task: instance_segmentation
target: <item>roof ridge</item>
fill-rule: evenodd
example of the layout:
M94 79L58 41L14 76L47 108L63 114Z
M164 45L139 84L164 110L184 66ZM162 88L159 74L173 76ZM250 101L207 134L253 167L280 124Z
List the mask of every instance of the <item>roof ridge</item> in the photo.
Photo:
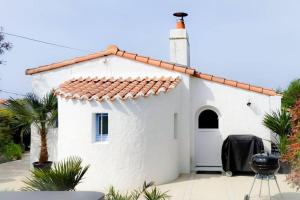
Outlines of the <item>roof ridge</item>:
M248 84L232 80L227 79L209 74L204 74L206 73L199 72L195 69L189 66L179 64L161 60L154 59L150 57L143 56L138 54L125 51L120 49L115 45L109 45L104 51L100 51L95 53L84 56L78 57L71 59L34 68L28 69L26 71L26 75L30 75L42 72L60 68L70 65L102 57L106 56L113 55L128 59L133 60L161 68L178 72L190 75L199 78L230 86L255 92L260 93L267 95L272 96L278 95L274 90Z
M257 93L261 93L266 95L273 96L278 95L273 89L269 89L254 85L237 81L232 80L217 76L216 76L209 74L203 73L196 71L194 75L192 76L206 80L211 81L222 84L227 85L232 87L236 87L242 89L252 91Z

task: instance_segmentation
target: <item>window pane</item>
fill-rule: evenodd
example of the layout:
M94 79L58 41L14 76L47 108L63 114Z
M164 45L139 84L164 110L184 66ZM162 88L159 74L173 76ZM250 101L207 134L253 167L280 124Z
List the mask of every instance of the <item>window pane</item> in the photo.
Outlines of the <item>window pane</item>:
M108 133L108 115L107 114L103 114L102 119L102 135L107 135Z
M96 133L97 137L99 135L101 135L101 128L102 130L101 126L102 128L101 124L102 124L101 116L99 113L97 116L97 124L98 128Z
M213 129L217 129L219 127L218 122L218 116L214 111L210 110L205 110L199 115L198 122L198 128L204 128L208 129L212 128Z

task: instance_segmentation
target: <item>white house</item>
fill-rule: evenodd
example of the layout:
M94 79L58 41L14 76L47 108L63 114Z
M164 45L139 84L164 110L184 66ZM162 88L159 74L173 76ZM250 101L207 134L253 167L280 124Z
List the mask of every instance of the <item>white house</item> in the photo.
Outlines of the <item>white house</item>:
M266 140L270 140L272 134L261 124L264 114L280 108L281 97L272 90L218 77L200 72L189 66L189 38L182 18L177 23L177 28L170 31L170 62L158 60L121 50L115 45L108 46L106 50L89 55L69 60L26 70L26 74L32 76L32 85L34 93L42 96L54 88L58 98L58 127L48 135L48 140L50 160L57 161L72 155L80 156L87 163L91 165L85 179L79 189L98 190L108 188L111 184L121 189L127 189L141 185L144 180L153 181L158 184L164 183L174 180L181 173L189 173L196 170L221 170L221 146L224 139L230 134L253 134L265 139L265 147L269 149L270 145ZM39 137L33 129L31 148L31 162L37 161L39 150Z

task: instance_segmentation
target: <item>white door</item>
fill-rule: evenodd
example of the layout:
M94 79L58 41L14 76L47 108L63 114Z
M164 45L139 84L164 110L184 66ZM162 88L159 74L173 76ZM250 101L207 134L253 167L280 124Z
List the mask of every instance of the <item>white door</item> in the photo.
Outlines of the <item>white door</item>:
M195 132L195 140L196 169L198 170L211 171L222 170L221 154L221 150L223 141L221 134L219 130L219 121L217 113L211 110L205 110L201 112L198 118L198 124L197 129Z
M221 157L221 151L223 140L220 133L218 129L216 130L202 129L204 130L200 130L196 131L196 137L195 135L196 143L196 167L209 168L207 169L211 168L213 171L213 168L222 166Z

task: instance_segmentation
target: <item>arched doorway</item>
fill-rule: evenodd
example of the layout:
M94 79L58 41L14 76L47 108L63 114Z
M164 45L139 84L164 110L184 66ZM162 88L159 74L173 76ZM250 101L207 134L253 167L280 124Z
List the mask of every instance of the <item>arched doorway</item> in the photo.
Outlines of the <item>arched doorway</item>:
M195 151L196 159L196 170L211 171L217 171L222 170L221 153L222 144L223 142L219 128L220 126L219 121L220 123L219 115L215 108L208 107L203 109L202 109L197 113L196 120L197 127L195 132L196 148L196 153Z

